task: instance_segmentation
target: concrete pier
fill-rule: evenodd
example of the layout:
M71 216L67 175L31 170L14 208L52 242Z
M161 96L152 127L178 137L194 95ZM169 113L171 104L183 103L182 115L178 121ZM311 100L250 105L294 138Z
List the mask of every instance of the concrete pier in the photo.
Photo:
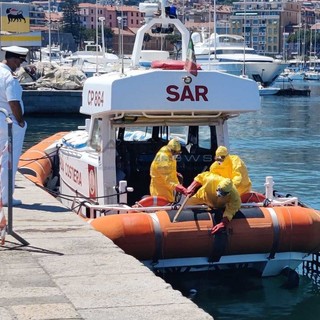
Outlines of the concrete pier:
M160 278L156 276L136 259L126 254L110 240L91 228L91 226L74 213L69 211L53 197L37 187L19 173L16 180L16 189L14 197L22 200L23 205L13 208L13 231L31 244L24 246L14 237L7 235L5 245L0 248L0 320L38 320L71 319L108 320L145 319L162 320L211 319L213 318Z
M47 113L52 114L57 113L61 114L66 113L73 113L78 114L82 103L82 90L30 90L24 90L22 97L24 104L25 110L25 114L32 114Z

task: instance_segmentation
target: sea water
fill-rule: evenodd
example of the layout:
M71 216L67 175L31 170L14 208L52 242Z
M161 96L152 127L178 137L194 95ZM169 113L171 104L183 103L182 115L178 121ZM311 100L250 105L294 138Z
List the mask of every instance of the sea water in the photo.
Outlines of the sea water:
M254 190L264 192L265 176L272 176L275 182L274 189L287 194L298 196L299 200L315 208L320 210L320 197L319 192L320 180L320 83L310 81L294 84L299 87L309 86L312 94L308 97L293 97L270 96L262 97L262 106L259 112L242 115L229 121L230 145L230 153L239 155L246 162L252 181ZM187 274L167 274L161 276L175 288L179 290L216 319L223 320L235 319L239 320L256 319L263 319L318 320L320 316L320 298L318 285L305 276L301 276L299 287L292 289L286 288L285 283L286 279L282 276L267 278L262 278L245 270L238 270L234 269L226 272L206 272ZM28 148L48 136L59 131L77 130L78 125L84 125L84 117L71 115L46 116L26 116L28 124L24 148Z

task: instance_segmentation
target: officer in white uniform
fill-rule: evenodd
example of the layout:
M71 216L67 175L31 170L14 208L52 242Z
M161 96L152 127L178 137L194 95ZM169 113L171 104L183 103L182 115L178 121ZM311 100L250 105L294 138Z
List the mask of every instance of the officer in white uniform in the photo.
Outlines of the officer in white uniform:
M22 88L14 73L20 66L25 61L29 50L26 48L14 46L0 48L5 52L5 59L0 64L0 107L8 111L13 121L12 133L13 135L13 161L12 165L13 179L13 187L19 159L22 151L22 148L27 125L23 118L24 108L22 100ZM0 185L3 206L7 206L8 202L8 137L8 125L5 119L5 115L0 112L0 148L1 170L1 174ZM20 200L13 199L13 204L14 206L22 204Z

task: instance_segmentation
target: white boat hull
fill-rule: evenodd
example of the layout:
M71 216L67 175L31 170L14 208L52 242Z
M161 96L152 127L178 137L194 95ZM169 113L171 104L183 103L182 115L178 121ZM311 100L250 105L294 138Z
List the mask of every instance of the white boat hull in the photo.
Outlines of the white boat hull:
M281 63L273 63L265 62L267 63L259 62L246 62L244 67L243 62L203 62L197 60L197 64L198 62L203 70L216 70L228 73L239 76L243 74L243 70L245 67L245 74L250 78L258 82L263 83L267 85L272 83L281 73L284 69L285 65Z

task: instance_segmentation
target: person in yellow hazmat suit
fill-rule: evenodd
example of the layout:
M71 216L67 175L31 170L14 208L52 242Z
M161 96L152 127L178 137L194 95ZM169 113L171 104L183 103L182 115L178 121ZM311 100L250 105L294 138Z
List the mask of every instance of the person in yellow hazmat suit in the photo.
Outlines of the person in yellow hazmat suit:
M177 139L171 139L166 146L164 146L159 150L154 159L151 165L150 172L151 179L150 186L150 192L151 196L161 196L165 198L170 202L174 202L175 195L174 192L179 192L185 195L187 194L186 188L180 184L178 178L176 158L181 152L181 145Z
M241 206L241 201L240 196L231 179L222 177L207 171L197 175L194 180L187 189L187 195L192 197L188 200L187 205L205 204L212 208L224 208L224 210L221 222L215 225L211 230L211 234L214 234L225 229L228 224L232 219Z
M225 146L219 146L216 151L215 156L215 161L210 167L209 171L213 173L221 176L226 178L230 178L241 196L243 194L251 191L252 184L250 179L248 175L248 171L246 165L240 157L236 155L229 155L228 150Z

